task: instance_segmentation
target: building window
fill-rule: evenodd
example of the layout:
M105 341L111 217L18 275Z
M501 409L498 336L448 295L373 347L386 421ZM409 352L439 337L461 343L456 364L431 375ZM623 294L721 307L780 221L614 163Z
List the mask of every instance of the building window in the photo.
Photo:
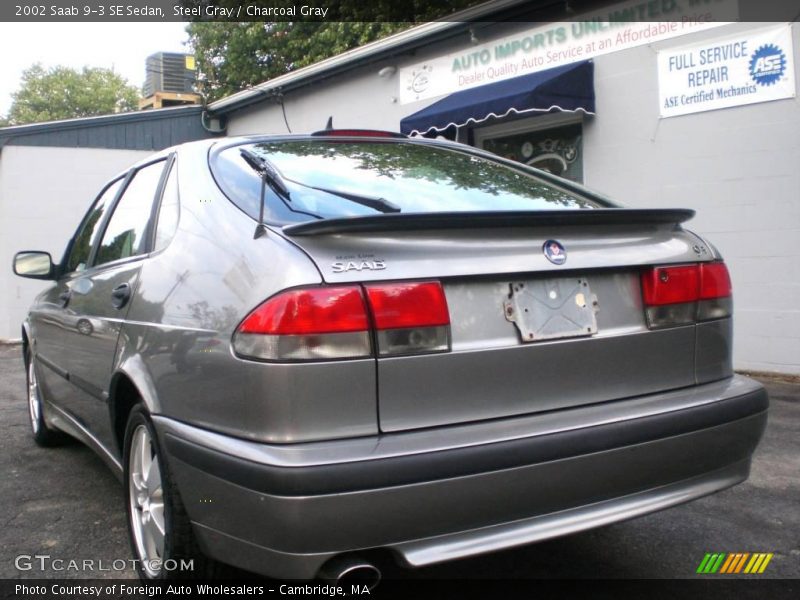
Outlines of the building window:
M577 182L583 183L582 122L570 114L566 123L563 115L543 115L545 116L519 120L508 123L481 128L474 131L476 146L509 159L521 162Z

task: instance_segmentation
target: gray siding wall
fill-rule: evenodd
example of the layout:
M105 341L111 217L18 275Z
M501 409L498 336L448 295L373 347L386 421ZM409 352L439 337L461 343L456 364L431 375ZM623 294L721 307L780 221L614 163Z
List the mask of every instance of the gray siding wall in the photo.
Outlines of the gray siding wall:
M7 145L100 148L155 151L181 143L214 137L201 126L202 109L198 106L136 112L96 118L79 119L57 123L50 123L14 128L0 129L0 147Z
M595 58L596 115L584 121L584 183L634 207L677 206L695 208L699 214L688 226L713 242L725 256L733 277L735 305L735 367L742 369L800 374L800 208L800 103L797 98L706 112L659 120L656 55L658 49L680 46L766 25L765 23L729 25ZM323 128L328 116L333 115L335 127L359 127L398 130L400 119L437 100L402 105L391 100L398 94L398 77L380 78L377 70L390 64L401 67L470 46L465 36L421 49L415 55L385 61L285 94L285 113L293 132L306 132ZM279 104L268 101L230 115L228 134L281 133L287 132ZM799 63L800 25L792 24L796 68ZM509 30L483 31L482 41L509 34Z

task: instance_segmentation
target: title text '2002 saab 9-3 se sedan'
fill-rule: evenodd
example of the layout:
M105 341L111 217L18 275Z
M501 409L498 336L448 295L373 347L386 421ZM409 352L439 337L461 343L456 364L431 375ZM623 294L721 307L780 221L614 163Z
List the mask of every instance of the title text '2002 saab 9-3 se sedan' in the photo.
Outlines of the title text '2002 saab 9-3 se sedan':
M15 257L15 273L53 281L36 299L22 329L33 437L45 446L66 432L92 446L124 481L131 542L143 578L174 577L164 566L169 559L193 558L196 575L208 575L220 561L260 574L287 579L354 574L377 578L370 551L385 550L405 566L419 566L525 544L659 510L743 482L766 422L768 399L761 385L733 374L731 363L731 284L725 264L713 246L681 226L692 210L628 210L567 181L464 145L379 132L337 130L310 135L241 138L198 142L163 151L110 181L90 208L57 265L47 253L23 252Z

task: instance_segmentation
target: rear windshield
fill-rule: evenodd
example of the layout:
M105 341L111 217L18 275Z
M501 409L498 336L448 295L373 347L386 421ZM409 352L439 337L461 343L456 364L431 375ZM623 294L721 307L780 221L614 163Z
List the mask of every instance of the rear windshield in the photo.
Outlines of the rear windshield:
M546 183L527 173L488 159L455 150L423 144L380 141L299 140L246 144L228 148L213 156L211 167L216 180L223 191L236 205L254 218L258 218L261 192L261 174L243 155L244 150L259 159L267 159L281 179L281 184L289 193L287 198L275 192L271 186L266 187L265 220L282 224L319 219L374 215L385 213L419 213L577 209L599 208L600 204Z

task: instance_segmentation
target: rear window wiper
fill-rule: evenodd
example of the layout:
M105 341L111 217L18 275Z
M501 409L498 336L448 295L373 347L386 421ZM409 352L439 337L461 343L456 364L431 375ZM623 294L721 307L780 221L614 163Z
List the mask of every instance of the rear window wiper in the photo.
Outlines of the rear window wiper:
M343 191L310 185L293 179L283 177L269 160L246 149L240 149L240 153L243 158L261 177L261 192L258 224L253 238L261 237L266 231L264 223L265 197L265 189L268 185L292 212L299 212L316 218L320 217L311 213L295 210L287 204L293 201L285 181L310 189L337 196L377 211L383 213L400 213L402 209L395 204L381 197L374 197L347 191Z
M395 204L381 197L376 197L368 196L356 193L325 188L311 185L287 178L288 181L301 186L318 191L341 197L350 201L373 209L379 212L386 213L399 213L402 209Z
M244 159L261 177L261 183L259 217L258 222L254 236L255 240L266 233L266 228L264 223L265 189L267 185L279 196L284 203L291 202L291 197L289 191L277 169L265 158L261 157L246 149L240 149L240 154Z
M287 201L291 201L290 193L284 182L282 177L274 166L268 159L261 157L246 149L241 149L240 152L242 156L252 168L264 176L266 182L273 190L277 194Z

